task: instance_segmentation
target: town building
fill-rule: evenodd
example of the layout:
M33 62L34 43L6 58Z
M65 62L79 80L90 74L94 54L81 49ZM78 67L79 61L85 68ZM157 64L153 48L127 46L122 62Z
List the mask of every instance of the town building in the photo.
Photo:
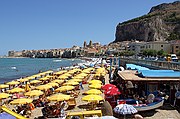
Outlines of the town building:
M158 51L162 50L168 53L171 53L172 49L171 51L171 44L169 42L165 41L157 41L153 42L147 42L146 45L146 49L152 49Z

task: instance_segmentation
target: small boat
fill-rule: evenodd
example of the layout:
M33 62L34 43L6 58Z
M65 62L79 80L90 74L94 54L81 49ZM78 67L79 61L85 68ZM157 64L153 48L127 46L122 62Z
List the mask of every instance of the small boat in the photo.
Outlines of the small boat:
M164 100L165 99L161 99L159 100L156 102L155 102L148 104L138 104L132 105L139 111L146 111L155 109L160 107L163 106Z
M136 103L139 101L133 99L129 99L121 100L118 101L118 104L124 104L124 103L132 105L139 111L146 111L155 109L160 107L163 106L164 100L164 98L158 98L154 99L157 100L155 102L147 104L140 104Z

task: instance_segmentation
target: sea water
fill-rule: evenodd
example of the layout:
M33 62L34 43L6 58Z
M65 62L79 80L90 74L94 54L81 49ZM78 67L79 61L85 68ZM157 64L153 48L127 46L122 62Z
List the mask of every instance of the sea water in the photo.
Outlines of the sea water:
M68 59L50 58L15 58L0 58L0 83L2 83L10 81L14 79L17 79L21 77L30 76L34 74L36 74L40 72L41 71L54 70L54 71L61 67L67 67L71 66L75 64L82 63L82 60L78 59Z

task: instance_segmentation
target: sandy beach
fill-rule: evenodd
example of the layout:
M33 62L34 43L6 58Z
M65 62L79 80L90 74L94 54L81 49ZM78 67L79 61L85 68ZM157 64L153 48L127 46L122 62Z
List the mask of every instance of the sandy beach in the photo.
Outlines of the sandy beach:
M164 106L158 109L153 110L144 112L140 112L138 113L144 117L144 119L180 119L180 114L177 109L173 107L169 104L164 104ZM76 108L74 108L70 110L66 110L66 114L68 112L74 112L85 111L85 109L79 108L79 105L83 105L88 103L84 101L82 101L83 94L82 96L82 94L88 90L89 90L88 85L89 84L83 84L84 90L80 89L79 91L80 91L78 98L76 98L76 103L77 103L75 107ZM32 115L30 119L34 119L35 117L42 116L42 114L41 109L43 108L35 108L37 109L33 110ZM105 83L108 84L109 82L109 75L107 74L106 73L105 80L106 78ZM93 75L92 73L90 77L88 80L89 82L92 79ZM102 96L104 96L103 94Z
M166 119L180 119L180 114L178 110L170 105L165 103L163 107L157 109L144 112L139 112L137 113L141 115L145 118L143 119L161 119L159 118ZM74 108L65 110L65 112L66 114L70 112L77 112L86 111L87 107L83 107L83 105L87 105L89 103L86 101L82 101L82 97L84 96L84 92L88 91L89 89L89 84L87 83L82 85L84 89L79 88L79 90L76 90L80 93L79 94L77 98L75 98L76 104L76 106ZM33 110L32 111L30 118L31 119L37 118L43 116L42 112L42 108L44 107L38 107ZM106 74L105 77L105 84L109 84L109 74ZM93 79L94 75L95 74L88 74L90 75L88 79L87 78L87 82L88 82ZM8 108L12 109L15 107L12 105L8 105ZM101 96L104 97L104 93L102 93ZM104 112L102 115L105 116Z

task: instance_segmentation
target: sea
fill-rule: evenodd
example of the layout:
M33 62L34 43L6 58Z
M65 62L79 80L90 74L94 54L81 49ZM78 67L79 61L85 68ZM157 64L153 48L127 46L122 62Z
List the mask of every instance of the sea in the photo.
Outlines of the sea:
M39 73L41 70L42 72L45 71L50 70L57 71L62 67L69 67L75 65L76 65L83 62L83 60L79 59L69 59L51 58L0 58L0 83L8 82L15 79L19 79L19 78L33 75Z

